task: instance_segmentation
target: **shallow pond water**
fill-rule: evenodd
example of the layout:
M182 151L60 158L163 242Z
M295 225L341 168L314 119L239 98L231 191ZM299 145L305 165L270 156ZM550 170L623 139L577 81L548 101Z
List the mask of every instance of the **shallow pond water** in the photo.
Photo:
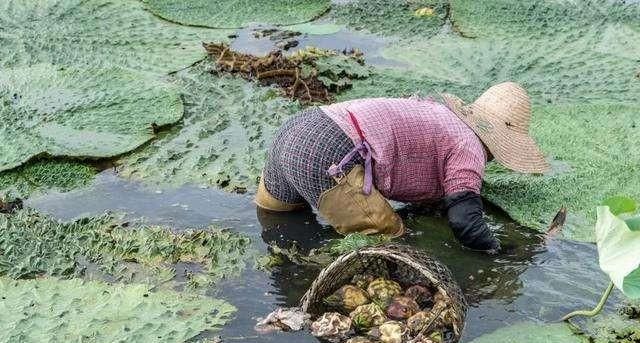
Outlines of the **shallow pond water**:
M607 279L597 266L597 253L594 245L558 240L546 242L539 233L517 225L493 207L488 209L488 220L501 238L504 246L504 252L497 256L489 256L462 249L455 241L444 219L433 215L428 211L406 206L399 210L410 230L400 241L428 251L448 265L465 292L470 304L463 342L467 341L500 327L524 320L553 321L572 309L594 306L601 292L607 285ZM250 194L230 194L218 190L188 186L170 190L157 190L119 177L110 170L100 174L91 187L66 193L53 193L29 199L26 205L64 220L111 211L125 213L127 217L147 223L168 225L177 229L188 227L200 227L212 224L229 228L250 235L259 253L267 253L267 242L275 242L284 248L294 243L304 250L319 246L328 239L338 237L330 229L318 223L315 214L310 211L279 215L257 210L252 203ZM263 316L278 306L294 306L318 273L318 268L303 267L288 263L267 272L255 270L251 262L241 277L220 282L214 292L216 296L225 298L238 308L235 319L220 333L226 342L318 342L315 338L303 332L297 333L257 335L253 329L257 317Z

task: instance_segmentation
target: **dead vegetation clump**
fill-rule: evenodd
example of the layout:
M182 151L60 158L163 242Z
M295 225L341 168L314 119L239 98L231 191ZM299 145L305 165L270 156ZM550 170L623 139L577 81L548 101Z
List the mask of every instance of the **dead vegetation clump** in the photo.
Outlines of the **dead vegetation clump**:
M338 52L310 47L299 51L290 56L286 56L279 50L271 52L267 55L261 57L232 51L226 43L203 43L204 48L215 63L218 70L239 75L246 79L255 81L262 85L270 86L274 85L281 89L284 96L299 100L303 103L327 103L332 101L335 94L350 87L352 79L364 78L370 75L369 68L365 66L362 53L358 50Z

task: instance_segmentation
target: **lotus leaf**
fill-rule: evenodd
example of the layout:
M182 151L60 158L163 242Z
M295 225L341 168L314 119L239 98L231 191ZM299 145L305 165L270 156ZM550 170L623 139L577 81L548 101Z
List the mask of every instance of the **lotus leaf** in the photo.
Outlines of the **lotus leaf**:
M276 89L254 86L239 78L213 75L202 65L181 73L177 81L184 91L185 115L183 123L173 128L167 133L144 148L122 159L122 175L141 179L145 182L177 186L187 183L217 186L231 190L236 190L254 186L263 166L267 148L271 142L272 135L284 120L299 110L299 104L281 98Z
M239 28L253 22L267 24L284 25L300 23L309 21L319 16L328 10L330 6L330 0L232 0L222 1L200 0L143 0L151 12L170 21L182 24L215 28Z
M610 210L608 206L598 206L597 211L598 217L595 229L598 249L600 266L603 271L608 274L611 280L615 285L619 289L628 297L634 299L640 298L640 232L630 230L624 220L614 215Z
M95 167L80 162L49 160L42 160L23 165L17 168L8 171L0 172L0 194L4 193L23 198L42 191L51 190L67 191L71 189L88 185L96 173Z
M163 21L144 10L144 5L138 1L130 0L2 0L0 4L0 68L19 65L30 65L43 62L62 65L85 64L93 67L115 65L127 67L137 70L150 71L163 74L187 67L205 56L201 46L201 41L215 41L226 40L231 31L186 27Z
M543 324L525 322L521 322L497 330L493 332L475 339L470 343L518 343L522 342L537 343L544 343L548 342L561 343L586 343L590 341L584 337L579 336L573 333L569 326L565 323Z
M183 108L180 96L166 84L123 69L92 69L56 66L48 64L40 64L30 67L7 69L0 76L0 171L12 169L37 156L112 157L133 150L155 136L153 127L174 123L182 117Z
M497 0L487 1L465 0L451 0L450 5L450 15L454 28L464 36L475 37L506 36L533 38L547 38L551 35L561 32L569 33L578 38L585 33L584 27L589 27L603 30L628 24L630 28L640 29L640 7L632 2L603 0L569 1L539 0L522 1L516 0Z
M603 201L602 205L609 207L609 211L614 215L618 216L617 215L635 212L637 208L637 202L631 198L624 196L614 196L608 198Z
M94 263L98 271L117 278L153 283L173 279L173 268L176 263L194 263L203 267L202 275L194 275L199 284L206 286L221 278L238 275L243 269L247 258L251 256L250 241L246 236L223 230L189 230L174 234L166 228L146 227L126 228L122 226L111 216L81 219L70 223L63 223L29 210L24 210L12 215L0 215L0 276L6 275L15 278L30 278L41 275L68 277L84 273L87 262Z
M0 277L0 312L0 341L5 342L139 342L143 341L164 342L184 342L194 338L204 332L217 330L229 321L236 309L225 301L205 297L170 291L152 291L148 285L111 285L100 282L88 282L77 279L69 280L44 279L32 280L14 280Z
M440 0L355 0L334 4L330 16L339 22L344 23L358 30L365 30L386 35L396 35L402 37L418 37L425 39L438 33L445 24L448 14L448 2ZM429 6L433 11L433 15L420 17L415 15L415 11Z

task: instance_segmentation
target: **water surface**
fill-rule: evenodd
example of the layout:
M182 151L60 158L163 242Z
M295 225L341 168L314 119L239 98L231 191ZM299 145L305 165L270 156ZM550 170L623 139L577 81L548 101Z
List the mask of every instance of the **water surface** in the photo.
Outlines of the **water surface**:
M488 208L490 226L499 234L505 249L499 256L489 256L464 249L456 242L446 224L446 220L427 210L408 207L399 210L410 230L400 241L430 252L448 265L467 296L470 306L463 341L467 341L500 327L524 320L553 321L575 308L592 308L609 281L597 266L597 254L595 245L556 240L547 243L538 233L518 225L494 208ZM64 220L111 211L124 213L130 219L152 224L168 225L176 229L217 225L248 234L259 252L267 253L267 243L274 242L284 248L293 244L306 250L316 247L337 236L331 229L318 223L314 212L308 211L286 214L276 214L257 210L251 201L251 195L231 194L215 189L187 186L169 190L159 190L120 178L110 170L100 174L91 187L66 193L53 193L29 199L26 205ZM256 319L279 306L294 306L318 273L319 269L287 263L270 272L257 271L251 262L241 277L222 281L209 294L224 298L238 308L235 319L219 333L227 342L318 342L305 332L257 335L253 329Z

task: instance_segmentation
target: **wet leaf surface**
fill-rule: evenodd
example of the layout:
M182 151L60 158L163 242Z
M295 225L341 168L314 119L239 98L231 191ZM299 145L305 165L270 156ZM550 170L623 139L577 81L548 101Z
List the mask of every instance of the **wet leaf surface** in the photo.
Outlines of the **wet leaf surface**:
M0 138L0 171L14 168L37 156L57 156L87 158L98 158L113 157L132 150L154 137L153 126L161 126L174 123L182 118L183 106L179 95L167 84L124 69L90 69L56 66L49 64L39 64L31 67L7 69L0 75Z
M0 276L9 276L17 279L32 278L44 275L50 276L71 277L93 274L98 277L118 279L129 282L141 282L168 286L179 285L195 288L209 286L220 279L239 275L252 253L249 237L224 230L211 229L191 230L175 233L165 228L140 226L131 228L108 215L64 223L30 210L24 210L11 215L0 215ZM191 268L185 268L184 275L177 275L178 266L187 264Z
M201 48L201 41L225 40L230 31L185 27L167 22L144 10L144 6L140 1L128 0L44 0L40 1L18 0L7 0L0 3L0 25L3 29L3 33L0 37L0 66L5 67L43 63L49 63L62 65L81 64L94 67L114 65L163 74L187 67L206 56Z
M149 10L158 16L177 23L188 25L202 26L216 28L239 28L253 22L258 22L267 24L286 25L305 22L316 18L328 10L330 5L330 0L304 0L300 1L284 0L233 0L221 1L199 0L143 0Z
M151 341L156 342L183 342L193 338L204 332L217 330L230 320L235 308L224 301L206 297L170 291L153 291L149 285L111 285L100 282L88 282L77 279L69 280L46 279L30 280L14 280L0 277L0 310L3 314L0 318L0 342L45 342L78 341L125 342Z

